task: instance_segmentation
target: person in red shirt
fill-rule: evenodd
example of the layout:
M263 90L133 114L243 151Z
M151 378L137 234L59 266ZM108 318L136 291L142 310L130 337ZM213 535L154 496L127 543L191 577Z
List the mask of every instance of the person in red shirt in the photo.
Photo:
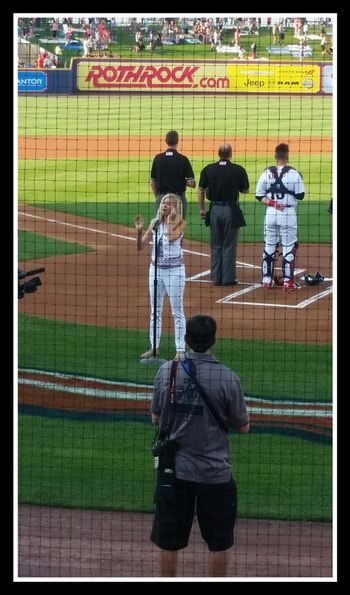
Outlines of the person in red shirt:
M43 68L44 66L44 59L43 54L41 54L39 53L37 57L36 62L37 68Z

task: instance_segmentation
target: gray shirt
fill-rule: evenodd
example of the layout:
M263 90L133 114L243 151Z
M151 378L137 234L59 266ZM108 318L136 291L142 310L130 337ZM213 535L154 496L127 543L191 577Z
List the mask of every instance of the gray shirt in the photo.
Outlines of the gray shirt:
M231 466L228 434L219 426L208 409L194 384L179 363L177 371L175 413L170 438L176 440L180 446L176 452L176 475L179 479L207 483L225 483L231 479ZM236 430L250 422L239 378L234 372L219 362L213 355L191 352L189 357L195 361L197 380L204 389L215 409L227 427ZM158 371L155 381L151 412L160 416L159 426L162 431L166 429L170 416L170 405L169 386L171 362L165 362Z

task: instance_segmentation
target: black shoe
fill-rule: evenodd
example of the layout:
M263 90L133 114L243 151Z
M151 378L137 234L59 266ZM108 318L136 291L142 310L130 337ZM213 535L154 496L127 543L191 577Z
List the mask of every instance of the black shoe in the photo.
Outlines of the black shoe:
M227 283L223 283L220 285L225 286L234 286L239 284L238 280L235 280L235 281Z

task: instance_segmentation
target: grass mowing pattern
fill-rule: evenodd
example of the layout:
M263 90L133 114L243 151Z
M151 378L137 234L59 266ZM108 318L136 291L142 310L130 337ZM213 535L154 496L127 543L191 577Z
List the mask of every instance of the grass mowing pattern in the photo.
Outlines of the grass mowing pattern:
M161 97L112 95L103 97L51 96L19 97L18 102L18 129L21 136L138 135L163 137L166 130L177 128L182 136L215 136L233 142L236 136L294 138L330 137L332 133L332 97L321 97L195 96ZM43 504L151 511L154 475L149 447L154 431L147 423L78 422L26 415L19 418L19 489L21 502ZM331 447L282 436L252 434L232 439L234 469L239 484L239 516L315 520L331 520ZM135 159L58 159L20 161L18 177L19 201L83 215L130 225L133 213L152 208L154 201L148 184L152 155ZM148 382L153 382L154 370L138 366L139 355L149 343L146 331L98 328L20 315L19 320L19 357L21 366ZM331 346L320 346L220 339L213 353L239 374L246 392L268 397L319 400L331 400ZM330 220L326 210L331 193L332 160L329 154L291 155L291 164L303 172L307 195L299 210L299 238L301 242L329 242L331 237ZM254 199L255 182L264 167L273 162L273 155L260 156L235 154L234 158L248 170L252 193L241 198L248 225L242 232L240 241L262 241L263 211ZM214 58L206 47L187 47L164 47L156 57ZM199 224L196 191L188 191L191 212L186 236L205 241L206 230ZM191 158L197 179L203 166L217 159L217 147L213 145L213 152ZM163 336L162 351L166 357L173 357L173 336ZM131 36L127 32L118 45L123 56L128 56ZM259 37L259 56L272 37Z
M140 213L145 217L145 227L155 215L155 201L150 202L141 202L125 203L121 202L105 203L86 202L68 203L64 202L52 203L38 203L36 206L102 221L130 226L130 235L135 238L135 231L133 220L136 214ZM308 202L304 200L298 207L298 218L299 244L313 242L330 244L332 240L332 219L327 211L329 200ZM240 229L239 243L252 242L261 244L261 250L263 246L263 221L266 210L257 201L243 198L240 202L248 226ZM186 238L190 240L195 240L209 244L210 240L210 231L200 220L198 205L191 201L188 205L187 215Z
M93 251L93 249L85 245L73 243L51 238L35 233L18 230L18 250L19 260L23 261L59 255L84 253Z
M273 136L300 138L298 137L332 136L332 96L280 96L274 97L233 95L228 97L220 96L185 95L181 96L122 96L114 94L100 97L58 96L18 97L18 135L54 136L119 135L136 136L140 135L164 137L166 131L176 128L182 136L216 136L234 140L236 136L260 137ZM212 147L216 154L218 147Z
M148 331L98 327L51 320L30 315L19 314L19 366L23 367L85 375L108 379L144 382L153 384L156 369L152 366L144 366L139 363L141 351L148 345ZM279 399L291 399L315 401L330 401L332 394L332 348L327 345L309 345L268 341L259 341L232 339L218 339L213 352L220 361L236 371L247 394ZM164 357L170 359L174 356L174 340L172 335L163 334L161 345L161 352ZM286 370L281 375L281 369Z
M151 512L154 483L153 461L150 449L154 431L150 424L125 422L82 422L24 415L19 417L19 498L22 503L57 506L140 511ZM264 436L251 434L246 436L235 435L230 437L234 473L237 480L239 493L239 516L244 517L298 520L331 520L331 447L282 436Z

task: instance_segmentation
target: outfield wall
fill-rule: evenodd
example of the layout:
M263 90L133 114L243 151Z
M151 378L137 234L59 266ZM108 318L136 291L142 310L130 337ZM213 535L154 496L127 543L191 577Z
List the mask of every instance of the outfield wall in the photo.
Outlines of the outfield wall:
M133 59L81 59L77 58L72 60L71 69L18 69L18 94L54 93L73 94L135 93L222 94L248 94L309 95L332 94L333 86L333 63L291 63L248 61L212 61L204 62L185 60L158 60L160 61Z

